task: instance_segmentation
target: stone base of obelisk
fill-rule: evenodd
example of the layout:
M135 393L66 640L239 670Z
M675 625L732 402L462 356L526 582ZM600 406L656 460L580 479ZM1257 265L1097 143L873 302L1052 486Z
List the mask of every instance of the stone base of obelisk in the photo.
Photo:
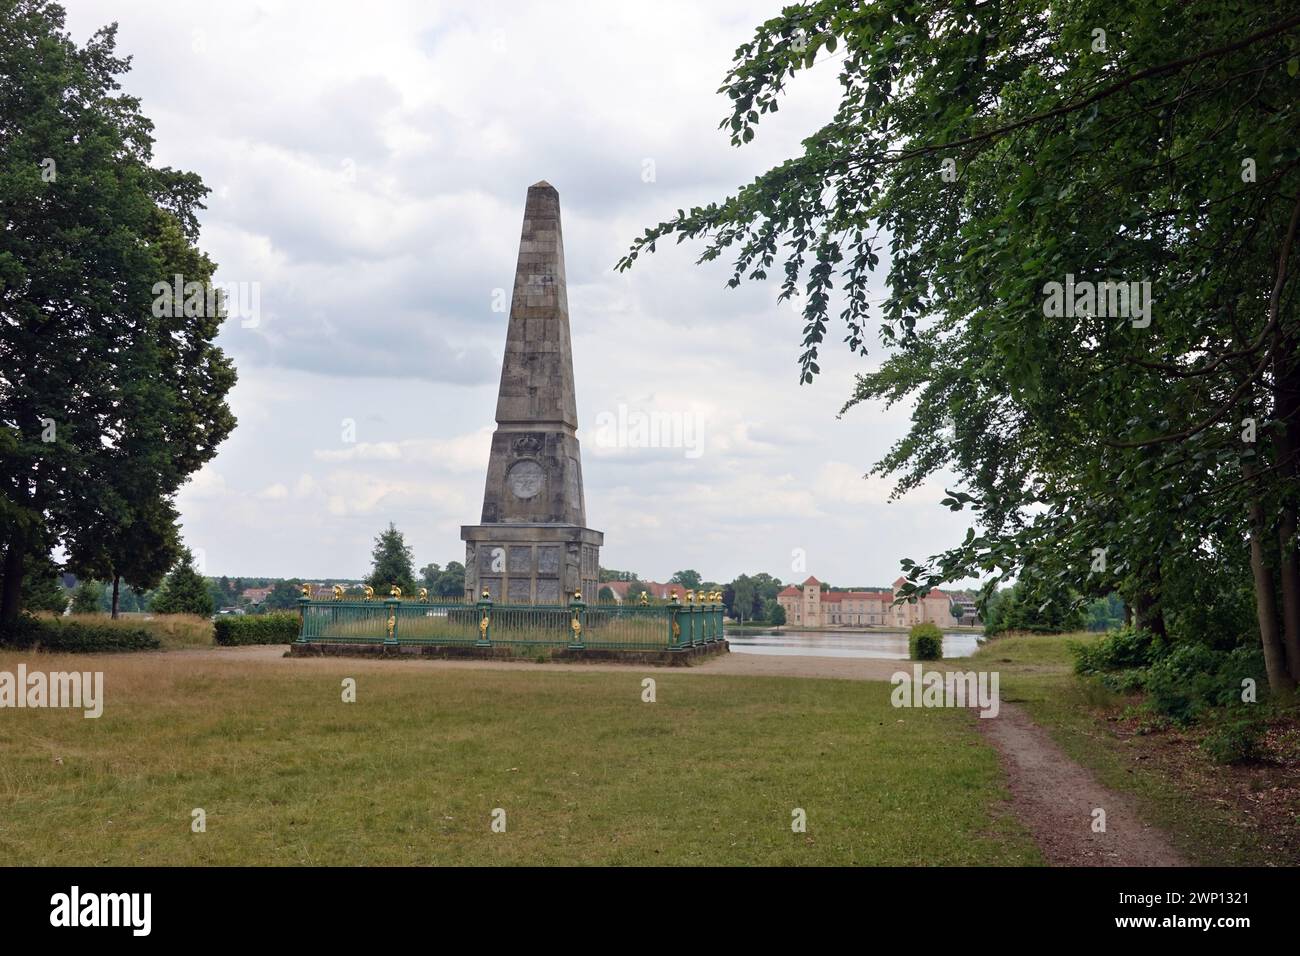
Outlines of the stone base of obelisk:
M462 526L461 537L466 543L465 597L470 601L476 600L485 588L494 603L558 605L568 604L575 591L581 591L586 602L596 601L599 576L599 549L603 542L603 533L574 525L514 523Z

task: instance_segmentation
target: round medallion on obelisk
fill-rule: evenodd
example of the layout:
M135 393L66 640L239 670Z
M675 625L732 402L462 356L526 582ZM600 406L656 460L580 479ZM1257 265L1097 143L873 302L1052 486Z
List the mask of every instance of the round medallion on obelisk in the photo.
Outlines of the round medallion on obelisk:
M525 500L533 498L541 491L545 476L543 468L534 460L521 460L511 466L507 474L507 484L514 496L520 499Z

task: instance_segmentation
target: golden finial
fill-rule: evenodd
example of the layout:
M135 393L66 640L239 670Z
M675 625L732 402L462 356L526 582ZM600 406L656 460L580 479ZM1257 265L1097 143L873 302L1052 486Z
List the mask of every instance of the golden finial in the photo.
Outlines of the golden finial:
M400 587L395 584L391 586L389 593L391 597L400 599L402 595L402 592Z
M723 594L720 590L713 592L714 603L722 603Z
M679 602L678 594L676 589L670 589L670 598L673 604Z
M420 587L418 593L420 602L427 602L428 598L428 589L425 587Z
M344 594L344 588L340 585L335 585L332 587L333 599L337 601L342 599Z
M363 588L365 601L369 601L373 599L374 594L374 590L372 586L366 585Z
M300 590L301 590L301 594L304 599L310 599L311 595L311 585L307 584L302 584Z
M578 602L582 601L582 595L581 590L575 590L573 596L573 600Z
M481 600L490 600L490 592L486 587L482 589L481 596Z
M649 604L647 594L644 590L640 593L639 604L644 606Z
M695 603L695 591L692 589L688 589L686 592L686 603L691 604Z

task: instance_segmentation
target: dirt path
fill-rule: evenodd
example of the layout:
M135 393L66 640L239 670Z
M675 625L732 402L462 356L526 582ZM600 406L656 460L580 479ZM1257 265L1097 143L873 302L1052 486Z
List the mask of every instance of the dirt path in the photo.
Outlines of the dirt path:
M1189 864L1158 829L1144 825L1127 798L1101 785L1090 772L1070 759L1021 708L1004 702L996 718L976 720L983 734L998 751L1009 782L1014 813L1029 829L1051 866L1185 866ZM1105 832L1093 832L1094 810L1105 810Z

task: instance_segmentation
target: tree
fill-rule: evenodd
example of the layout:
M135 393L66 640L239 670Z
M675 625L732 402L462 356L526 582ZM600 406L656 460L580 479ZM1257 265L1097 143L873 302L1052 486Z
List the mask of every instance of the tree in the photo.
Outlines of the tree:
M179 309L158 316L155 285L180 275L206 288L214 266L194 248L205 188L195 175L152 166L150 125L136 99L118 92L118 78L129 64L114 55L116 27L105 27L79 48L65 32L63 8L40 0L10 0L0 21L0 132L4 143L0 195L6 225L0 232L0 364L0 532L6 543L0 598L0 630L12 624L20 610L31 541L60 540L74 568L115 579L133 547L138 519L172 496L186 478L210 458L235 423L224 401L235 377L230 361L212 343L221 321L220 309Z
M272 586L271 590L262 603L262 610L266 611L294 609L298 606L297 602L301 597L301 591L302 581L295 579L276 581Z
M428 589L431 597L461 597L464 593L465 568L462 563L451 561L444 570L436 563L427 564L420 572L421 583Z
M92 580L82 580L73 593L71 604L71 612L75 614L92 614L99 613L106 588L100 583Z
M270 590L259 606L261 612L295 609L298 603L302 596L303 581L297 578L270 581Z
M1170 582L1206 572L1250 569L1257 633L1274 691L1286 691L1300 675L1300 480L1300 357L1295 284L1300 202L1300 125L1295 70L1299 15L1265 0L1201 7L1156 0L1108 13L1104 31L1091 4L954 5L931 10L900 0L865 5L822 0L785 9L740 46L726 81L733 144L750 143L763 116L777 109L787 80L842 47L840 107L830 122L803 141L803 151L721 202L692 209L645 231L618 265L624 269L666 237L706 240L702 262L733 252L732 286L779 272L782 299L802 299L804 322L798 377L812 383L832 309L838 307L849 349L865 354L869 324L878 321L885 360L859 380L844 410L866 401L912 403L912 428L872 470L895 477L897 496L944 469L960 479L943 504L974 515L964 540L922 561L903 559L905 598L964 577L985 576L984 601L1007 580L1050 582L1077 603L1117 590L1141 626L1159 635L1188 607L1174 605ZM884 301L868 293L869 276L884 270Z
M729 606L732 616L741 623L747 620L751 620L761 615L761 603L751 577L742 574L733 581L729 588L732 599Z
M597 596L598 603L614 603L616 599L614 592L607 586L601 586Z
M386 594L391 585L398 585L406 595L411 595L415 590L412 551L406 544L403 536L392 522L376 539L372 555L372 570L366 581L376 592Z
M181 548L177 527L178 516L171 500L155 500L147 504L140 501L125 525L101 538L103 559L100 565L111 575L110 614L116 620L120 609L120 594L123 581L131 591L142 592L157 587L169 569L175 565L180 556Z
M68 607L68 594L59 582L59 575L52 567L47 570L32 568L23 584L22 606L33 611L48 611L52 614L62 614Z
M702 579L700 574L696 571L691 569L675 572L669 583L678 585L687 589L698 589L702 584Z
M431 589L431 593L441 597L462 597L465 591L465 567L461 562L451 561L439 577L435 588Z
M783 626L786 622L786 614L784 609L775 598L770 598L765 600L764 605L764 616L766 621L775 626Z
M193 614L206 617L214 612L213 602L205 580L196 569L192 552L187 548L182 548L180 556L175 566L165 579L151 606L153 612L161 614Z

